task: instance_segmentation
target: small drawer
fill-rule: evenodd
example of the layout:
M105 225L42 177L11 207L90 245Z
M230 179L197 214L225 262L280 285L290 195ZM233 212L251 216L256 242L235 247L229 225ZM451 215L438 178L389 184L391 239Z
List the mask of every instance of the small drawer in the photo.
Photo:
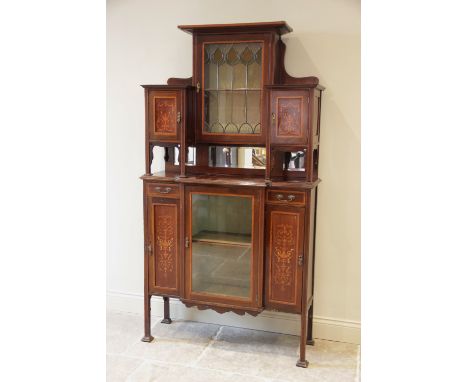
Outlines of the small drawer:
M162 184L158 183L159 184L153 183L148 183L146 186L146 191L148 195L152 196L156 196L170 198L179 198L179 187L177 184L163 183Z
M267 202L270 203L288 205L301 206L305 206L305 192L300 191L282 190L267 190Z

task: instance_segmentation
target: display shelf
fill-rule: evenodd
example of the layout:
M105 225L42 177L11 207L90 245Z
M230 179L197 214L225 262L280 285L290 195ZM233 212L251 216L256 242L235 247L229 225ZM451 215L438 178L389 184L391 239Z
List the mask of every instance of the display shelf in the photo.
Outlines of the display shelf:
M209 231L202 231L192 236L192 242L200 242L221 244L225 245L248 246L252 246L252 239L251 235L240 234L236 233L215 232Z

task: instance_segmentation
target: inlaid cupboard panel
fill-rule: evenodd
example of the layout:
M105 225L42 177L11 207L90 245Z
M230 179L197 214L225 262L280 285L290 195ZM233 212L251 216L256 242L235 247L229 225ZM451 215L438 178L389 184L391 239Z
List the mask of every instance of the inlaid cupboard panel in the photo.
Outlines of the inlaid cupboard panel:
M308 142L309 130L309 109L308 105L309 99L309 92L304 90L271 90L270 105L271 114L270 117L270 135L271 143L276 144L297 144L306 145Z
M150 90L148 96L149 139L172 142L177 142L180 135L180 125L182 120L181 99L181 93L178 91L156 90Z
M301 312L302 280L302 272L304 260L304 251L303 247L304 231L304 209L271 206L267 208L267 223L266 230L267 234L266 245L266 292L265 303L267 308L279 309L294 312Z
M149 282L150 290L155 293L166 293L172 295L178 295L180 282L179 277L179 267L180 263L179 256L179 200L173 200L149 197L148 205L149 223L150 230L149 235L149 243L147 248L149 265Z

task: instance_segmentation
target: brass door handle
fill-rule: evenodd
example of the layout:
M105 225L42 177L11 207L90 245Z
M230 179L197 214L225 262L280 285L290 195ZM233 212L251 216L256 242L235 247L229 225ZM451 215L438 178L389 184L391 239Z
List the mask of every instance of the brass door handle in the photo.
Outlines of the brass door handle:
M168 194L172 189L173 188L167 187L166 187L163 189L160 188L162 187L157 187L155 188L156 192L158 192L164 194Z
M276 116L274 112L271 114L272 117L273 122L276 118Z
M190 242L188 237L185 237L185 247L188 248L189 248Z
M177 123L180 124L181 120L181 112L179 112L181 111L177 112Z

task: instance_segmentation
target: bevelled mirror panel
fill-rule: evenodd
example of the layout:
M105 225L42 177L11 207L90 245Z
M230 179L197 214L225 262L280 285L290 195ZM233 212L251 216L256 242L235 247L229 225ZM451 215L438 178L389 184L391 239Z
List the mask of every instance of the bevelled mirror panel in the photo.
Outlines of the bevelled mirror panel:
M209 146L209 167L216 167L243 168L248 169L265 169L266 165L266 149L263 147L243 147Z

